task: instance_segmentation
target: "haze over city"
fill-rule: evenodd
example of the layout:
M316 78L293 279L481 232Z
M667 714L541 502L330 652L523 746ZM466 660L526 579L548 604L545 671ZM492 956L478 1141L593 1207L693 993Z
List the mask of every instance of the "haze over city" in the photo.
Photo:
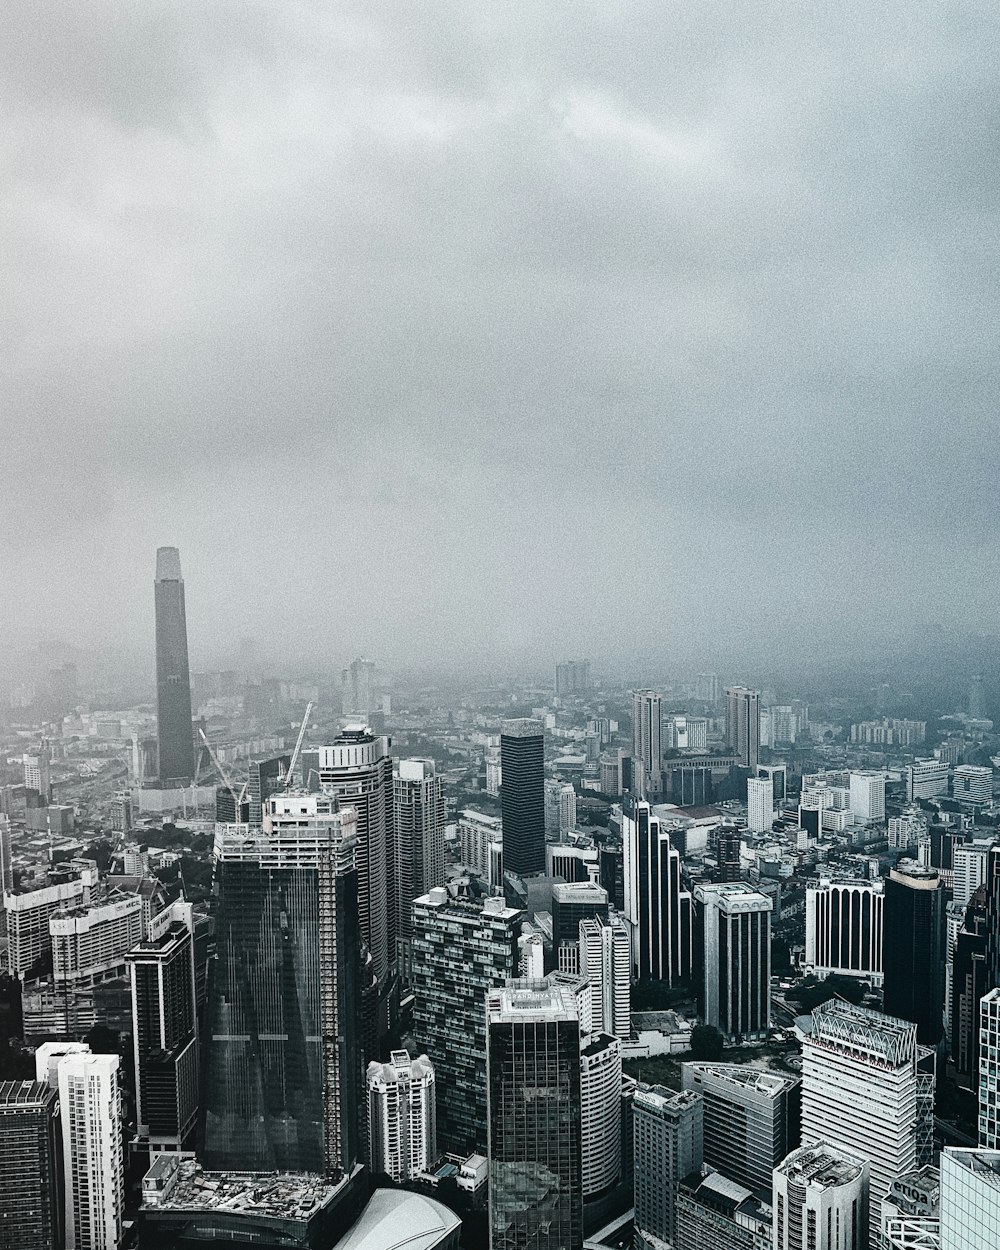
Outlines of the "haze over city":
M882 654L943 634L992 632L997 564L995 403L996 239L996 14L980 6L837 6L368 4L252 6L181 2L125 7L92 0L70 6L13 6L4 37L6 470L2 495L0 639L16 654L42 636L138 660L148 656L151 551L175 543L183 553L195 662L224 661L233 638L248 633L276 654L318 665L368 651L395 663L549 663L561 653L584 652L607 664L715 660L757 663Z

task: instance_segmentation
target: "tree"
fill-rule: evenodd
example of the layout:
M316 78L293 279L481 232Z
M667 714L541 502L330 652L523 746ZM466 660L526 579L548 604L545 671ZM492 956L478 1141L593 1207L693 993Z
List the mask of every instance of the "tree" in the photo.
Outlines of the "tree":
M704 1024L698 1024L692 1029L690 1052L693 1059L711 1061L717 1061L722 1057L724 1046L724 1036L715 1026Z

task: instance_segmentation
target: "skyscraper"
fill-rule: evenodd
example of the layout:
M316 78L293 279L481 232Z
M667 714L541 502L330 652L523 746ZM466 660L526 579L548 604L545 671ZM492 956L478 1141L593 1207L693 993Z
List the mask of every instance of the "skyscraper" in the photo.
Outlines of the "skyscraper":
M267 799L291 782L288 772L292 757L286 753L261 760L251 760L249 764L247 792L248 798L248 823L256 827L261 825L264 807ZM233 817L234 822L240 818L238 814Z
M0 1081L0 1172L3 1189L2 1209L3 1219L0 1243L11 1250L47 1250L62 1245L62 1175L60 1129L56 1090L44 1081Z
M1000 1222L1000 1150L952 1148L943 1149L940 1156L940 1250L980 1250L996 1244Z
M357 814L327 795L287 792L269 799L261 832L237 828L217 847L219 896L216 961L212 971L203 1061L204 1163L210 1169L242 1171L300 1171L336 1178L350 1174L360 1155L363 1077L359 1018L361 962L355 857Z
M388 1063L369 1062L367 1074L369 1154L370 1166L375 1174L384 1174L397 1183L408 1181L429 1170L437 1160L435 1071L427 1055L413 1059L406 1050L392 1051Z
M645 799L659 795L662 789L661 708L661 696L652 690L636 690L632 695L633 737L633 758L639 762L638 797Z
M541 989L505 988L489 992L487 1010L488 1034L487 1083L488 1087L490 1250L580 1250L583 1243L581 1155L580 1023L573 991L561 986L549 985Z
M890 873L885 885L883 954L885 1012L917 1023L917 1039L921 1044L935 1046L941 1039L942 1029L945 892L937 870L923 867L912 861L902 860Z
M726 704L726 742L737 756L742 766L756 770L759 763L760 733L760 691L737 686L727 688L725 692Z
M883 885L881 881L863 881L855 879L840 881L821 879L817 885L808 884L805 894L805 966L823 978L832 973L866 979L880 987L883 977Z
M580 973L589 981L591 996L591 1017L593 1029L627 1039L631 1036L630 1000L631 947L628 928L619 915L607 919L597 917L581 920L579 927Z
M985 709L986 704L984 679L980 674L970 678L968 698L968 713L970 718L974 720L984 719Z
M162 547L157 550L156 573L154 584L156 635L158 774L161 784L184 786L192 781L194 762L192 718L184 587L178 548Z
M868 824L885 821L885 776L883 772L865 771L851 773L849 778L850 798L850 807L856 823Z
M554 690L557 697L582 693L590 689L590 671L589 660L569 660L556 664Z
M662 1087L639 1084L634 1093L632 1122L633 1127L634 1222L637 1232L648 1234L659 1241L675 1244L678 1189L682 1180L700 1167L703 1160L703 1102L700 1094L691 1091L675 1092Z
M692 964L692 902L690 893L682 888L679 852L672 847L668 830L652 812L649 803L629 797L623 805L622 829L624 860L624 917L631 933L633 974L635 978L661 980L674 985L690 976Z
M172 917L166 924L158 923L155 932L129 952L128 961L131 981L135 1074L137 1143L153 1150L192 1150L197 1123L199 1085L193 937L193 920L190 904L176 903L161 916Z
M501 736L501 757L502 779L501 804L503 828L504 869L520 877L542 874L545 869L544 731L540 722L528 718L504 721Z
M621 1040L599 1030L580 1038L581 1130L581 1184L584 1201L588 1202L605 1193L622 1178L622 1075Z
M866 1250L869 1244L869 1180L868 1163L864 1158L823 1141L815 1141L796 1150L775 1168L773 1175L774 1200L773 1209L774 1250Z
M978 1101L978 1135L980 1146L993 1151L1000 1151L1000 988L994 988L984 995L980 1002L980 1039Z
M412 927L412 902L433 888L445 884L445 857L444 838L446 808L441 779L436 773L434 762L429 759L402 759L396 765L393 778L394 796L393 800L398 928L397 933L399 942L408 946Z
M58 1060L57 1074L62 1138L65 1197L65 1250L118 1250L123 1232L124 1178L120 1061L117 1055L71 1053Z
M574 974L580 971L580 925L582 921L596 917L606 920L609 914L608 895L602 887L589 882L556 882L551 889L552 939L556 965L559 970Z
M978 1087L980 1050L980 1002L990 988L987 960L988 922L985 889L981 886L973 896L964 912L961 927L955 937L951 958L951 979L950 1029L951 1053L959 1085L974 1088Z
M773 903L768 897L739 884L697 885L694 896L699 908L698 935L700 997L705 1021L716 1027L729 1038L758 1039L765 1037L770 1023L770 921Z
M747 804L748 814L747 825L749 832L761 834L770 832L775 817L773 782L771 778L758 777L749 779L747 783Z

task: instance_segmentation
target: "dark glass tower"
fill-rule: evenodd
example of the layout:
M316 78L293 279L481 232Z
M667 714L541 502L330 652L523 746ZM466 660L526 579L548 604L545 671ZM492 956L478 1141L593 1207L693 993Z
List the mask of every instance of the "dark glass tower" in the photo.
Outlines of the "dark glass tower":
M2 1081L0 1085L0 1167L3 1179L3 1226L0 1232L0 1245L18 1250L47 1250L63 1244L61 1139L59 1124L57 1091L41 1081Z
M501 737L501 805L502 811L504 870L522 878L545 872L544 770L544 731L540 722L530 719L517 719L504 722Z
M155 589L157 696L158 775L162 784L188 785L193 777L194 755L184 587L178 549L171 547L157 549Z
M952 957L953 963L951 1015L951 1052L959 1084L968 1087L978 1086L979 1077L980 1001L991 988L989 981L987 959L988 918L986 889L982 885L972 896L966 911L962 928L955 939Z
M223 842L216 869L219 894L216 961L211 976L203 1053L203 1162L208 1169L239 1171L300 1171L338 1178L350 1172L360 1157L363 1071L360 1039L361 951L355 857L357 816L352 808L339 812L336 798L287 792L266 801L263 830L248 837L235 834Z
M885 882L883 940L884 1012L917 1024L917 1040L921 1045L936 1046L942 1037L943 959L944 955L944 891L936 868L923 868L912 861L901 861Z

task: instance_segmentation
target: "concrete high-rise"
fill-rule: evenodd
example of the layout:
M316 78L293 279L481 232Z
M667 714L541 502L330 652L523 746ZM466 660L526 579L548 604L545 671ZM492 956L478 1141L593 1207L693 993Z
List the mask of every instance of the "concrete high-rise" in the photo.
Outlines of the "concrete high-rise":
M637 1234L647 1234L661 1242L675 1244L677 1220L677 1199L680 1182L701 1166L703 1159L703 1102L700 1094L691 1091L675 1092L663 1087L639 1084L634 1093L632 1118L633 1132L634 1223Z
M501 735L501 763L502 775L501 804L503 832L504 870L522 878L545 873L544 731L541 722L530 719L515 719L504 722Z
M369 1062L367 1073L369 1158L372 1173L386 1175L395 1183L407 1182L428 1171L437 1160L435 1074L433 1065L426 1055L413 1059L406 1050L391 1051L389 1063Z
M1000 1150L945 1148L940 1154L940 1250L983 1250L1000 1242Z
M581 920L579 927L580 974L587 978L590 986L592 1028L624 1039L631 1036L630 998L631 946L628 927L619 916L615 915L608 919L597 917Z
M632 693L633 741L633 757L638 763L638 798L646 799L660 795L662 789L661 696L652 690L637 690Z
M350 1174L361 1158L364 1071L360 1033L361 947L358 911L357 813L328 795L287 792L269 799L260 832L238 826L217 840L216 878L218 883L217 956L212 971L203 1048L203 1163L212 1170L309 1172L337 1179Z
M590 689L590 669L589 660L569 660L556 664L555 670L554 693L558 697L583 693Z
M622 829L624 866L624 918L630 930L634 979L655 979L674 985L690 976L692 965L692 901L690 893L682 887L680 854L671 844L669 831L653 813L648 802L628 797L623 807Z
M758 1195L706 1164L682 1180L678 1188L675 1250L772 1250L772 1209L762 1194Z
M975 1088L978 1084L980 1049L980 1002L990 988L987 959L988 923L985 889L980 887L975 893L962 915L961 927L954 937L949 967L950 977L949 1031L952 1057L959 1085Z
M621 1179L623 1159L622 1152L622 1067L620 1038L598 1031L580 1038L581 1124L581 1184L584 1201L588 1202L607 1192Z
M849 779L850 799L850 808L856 823L869 824L885 821L885 775L880 771L851 772Z
M749 832L758 834L769 833L775 818L774 803L774 790L772 778L757 777L749 779L747 783L747 825Z
M760 691L738 686L727 688L725 692L726 712L726 740L729 747L737 755L740 765L755 770L759 763L760 737Z
M119 1056L73 1052L59 1059L57 1073L63 1154L65 1237L65 1250L119 1250L123 1229L125 1175L122 1139L122 1098Z
M580 971L580 926L582 921L593 918L607 920L609 913L608 894L601 886L588 882L556 882L551 888L552 941L556 965L560 971L576 974Z
M942 1035L945 891L937 869L923 867L912 861L903 860L892 870L885 884L883 949L884 1005L886 1013L917 1023L917 1040L924 1045L936 1046Z
M697 886L694 893L700 917L697 922L699 989L703 1018L729 1038L758 1039L766 1037L770 1022L770 945L771 899L743 885L728 883Z
M491 991L487 1000L488 1055L487 1062L490 1250L581 1250L583 1242L583 1213L581 1169L581 1106L580 1023L575 999L571 989L553 984L536 989L509 987Z
M883 885L881 881L863 881L855 879L836 881L824 878L816 885L808 884L805 894L805 967L820 978L833 974L863 978L880 987L883 979Z
M993 1151L1000 1151L1000 988L993 988L981 998L979 1011L980 1033L978 1096L978 1137L980 1146Z
M397 933L397 939L401 946L408 947L412 929L412 904L414 899L445 883L445 840L446 808L441 777L437 775L434 763L431 759L402 759L397 762L393 776L393 803Z
M3 1187L1 1245L12 1250L50 1250L63 1244L61 1139L56 1090L45 1081L0 1081L0 1173Z
M156 638L158 774L160 783L166 786L191 784L194 767L194 754L184 586L178 548L162 547L157 550L156 573L154 585Z
M869 1165L865 1158L824 1141L814 1141L795 1150L773 1171L773 1221L775 1250L867 1250L869 1243Z
M881 1204L894 1180L918 1166L918 1132L921 1113L916 1024L835 999L824 1003L812 1013L812 1031L803 1044L802 1075L802 1142L823 1142L869 1161L869 1227L880 1228Z

